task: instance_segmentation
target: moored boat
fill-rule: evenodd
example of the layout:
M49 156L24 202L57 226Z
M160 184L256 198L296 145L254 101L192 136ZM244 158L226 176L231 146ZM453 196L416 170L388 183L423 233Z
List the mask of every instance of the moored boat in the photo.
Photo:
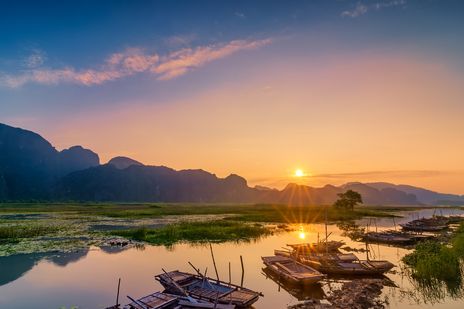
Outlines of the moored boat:
M234 305L224 304L217 304L205 301L199 301L192 298L187 297L183 296L175 295L163 292L156 292L145 296L138 299L135 299L129 296L126 296L132 301L123 307L123 309L177 309L200 308L234 309L235 307ZM120 305L114 305L116 306L107 307L106 309L121 309Z
M279 250L275 250L275 254L292 258L303 264L307 265L325 274L350 275L359 275L374 276L381 275L394 267L394 265L388 261L380 260L361 260L355 255L351 253L346 254L342 253L338 250L327 253L308 252L308 251L303 252L295 250L291 251Z
M369 232L364 235L363 238L366 241L376 243L382 243L394 245L411 245L419 241L429 239L434 237L431 235L420 235L411 233L395 231L384 231L380 232Z
M239 308L248 307L257 301L262 294L240 286L203 276L175 270L175 271L168 272L155 276L156 280L158 280L169 293L180 294L185 294L195 299L220 304L231 304Z
M262 257L264 264L273 272L283 279L291 283L298 284L313 284L321 280L325 277L322 273L311 267L303 264L289 257L276 255L274 256Z
M346 261L339 259L335 256L325 256L309 255L307 256L299 256L298 259L301 263L308 265L326 274L349 275L357 275L372 276L381 275L395 267L391 262L382 260L358 260L360 259Z

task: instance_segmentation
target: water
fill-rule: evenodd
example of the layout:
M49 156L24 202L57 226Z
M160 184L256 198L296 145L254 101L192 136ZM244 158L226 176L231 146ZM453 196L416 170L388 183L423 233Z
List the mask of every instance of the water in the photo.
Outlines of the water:
M146 245L143 249L132 248L124 250L115 248L105 249L92 247L88 250L67 254L42 254L22 255L0 258L0 308L14 309L19 308L52 309L77 307L83 309L103 308L115 303L116 291L118 278L122 278L121 289L121 303L127 303L125 296L139 297L163 288L154 279L154 275L162 272L161 268L173 270L193 271L187 263L189 261L203 270L207 267L209 276L215 277L208 246L198 246L186 244L181 244L170 248ZM245 262L245 286L265 294L253 307L257 308L285 308L289 305L297 303L297 299L306 296L321 298L339 284L339 280L330 280L302 292L294 291L289 292L263 273L261 256L272 255L273 251L289 243L316 242L319 232L321 239L324 234L324 224L306 224L294 230L247 243L229 243L213 245L216 261L221 279L228 282L228 262L232 267L232 282L240 284L240 254ZM388 299L390 308L464 308L464 299L441 295L439 302L429 293L415 289L410 278L401 273L400 267L394 267L395 273L387 275L398 287L384 287L382 297ZM409 250L373 244L370 248L371 258L386 259L398 266L401 258ZM351 241L347 238L341 236L342 232L334 225L328 225L331 240L343 240L352 248L364 248L365 244ZM368 218L358 222L363 225L370 222L373 229L381 229L394 228L392 218L377 219L376 224ZM413 212L404 212L405 218L395 219L395 225L421 216L431 216L435 210L427 209ZM443 215L463 213L450 209L442 209ZM361 258L365 258L366 253L355 253Z

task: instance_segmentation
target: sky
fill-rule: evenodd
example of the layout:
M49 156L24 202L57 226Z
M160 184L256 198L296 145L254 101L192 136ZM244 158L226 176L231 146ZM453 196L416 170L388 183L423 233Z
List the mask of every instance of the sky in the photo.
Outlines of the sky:
M352 181L383 181L416 185L443 192L464 194L464 1L429 0L316 1L198 1L0 1L0 122L34 131L46 138L59 150L79 144L98 153L103 163L118 155L128 156L149 165L163 165L178 169L201 168L222 177L234 173L245 177L249 184L282 188L291 181L313 186L338 185ZM302 170L303 177L294 177L296 169Z

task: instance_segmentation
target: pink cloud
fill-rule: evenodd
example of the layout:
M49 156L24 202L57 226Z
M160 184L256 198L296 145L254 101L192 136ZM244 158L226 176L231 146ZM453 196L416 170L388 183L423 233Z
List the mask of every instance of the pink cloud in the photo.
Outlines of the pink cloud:
M41 67L23 71L22 73L15 75L0 75L0 84L12 88L16 88L28 83L35 83L49 85L64 83L71 83L89 86L96 85L130 76L138 73L147 72L155 75L158 80L167 80L175 78L185 74L194 69L204 65L212 61L226 57L242 50L249 50L256 49L271 43L270 39L263 40L237 40L226 43L204 46L193 48L184 48L162 57L155 53L150 54L139 48L132 48L128 49L123 52L111 54L99 68L78 70L74 68L70 67L55 69Z
M184 74L193 69L215 60L226 57L241 50L245 50L256 49L271 43L271 39L266 39L264 40L252 41L238 40L232 41L226 44L214 45L198 47L194 49L188 48L177 51L170 54L162 60L160 64L152 69L152 72L159 74L158 80L166 80L174 78Z

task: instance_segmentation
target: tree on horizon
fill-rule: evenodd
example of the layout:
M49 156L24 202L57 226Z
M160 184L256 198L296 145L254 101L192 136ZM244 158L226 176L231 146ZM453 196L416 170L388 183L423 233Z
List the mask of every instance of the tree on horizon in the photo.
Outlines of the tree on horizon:
M349 190L344 193L341 193L337 194L339 198L334 204L334 207L338 208L342 208L346 209L353 210L355 206L361 203L363 203L361 194L353 190Z

